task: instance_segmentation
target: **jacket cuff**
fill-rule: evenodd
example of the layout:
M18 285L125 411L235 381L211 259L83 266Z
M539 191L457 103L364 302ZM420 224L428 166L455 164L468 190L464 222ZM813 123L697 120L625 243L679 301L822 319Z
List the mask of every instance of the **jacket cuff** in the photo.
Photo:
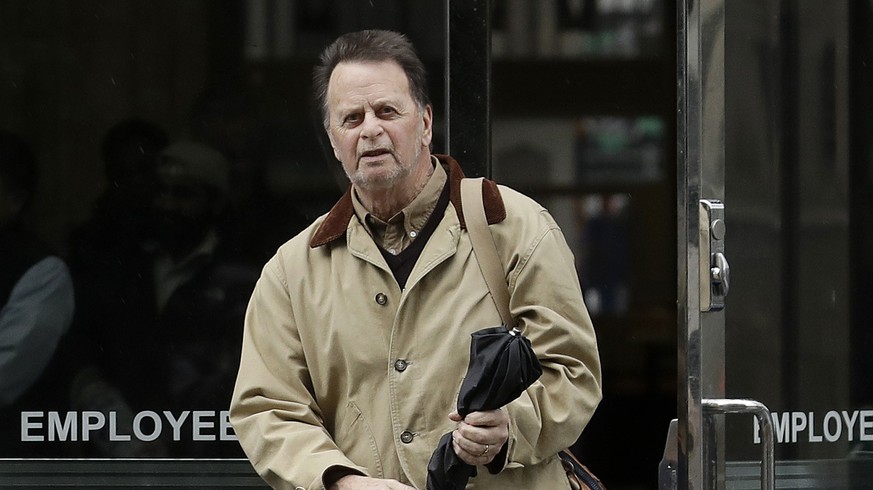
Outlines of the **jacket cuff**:
M325 470L322 475L322 482L325 489L328 489L340 479L349 475L355 475L366 476L360 471L356 469L344 466L332 465Z
M500 452L498 453L492 461L485 466L491 474L498 474L505 468L508 461L508 451L509 441L507 441L501 448Z

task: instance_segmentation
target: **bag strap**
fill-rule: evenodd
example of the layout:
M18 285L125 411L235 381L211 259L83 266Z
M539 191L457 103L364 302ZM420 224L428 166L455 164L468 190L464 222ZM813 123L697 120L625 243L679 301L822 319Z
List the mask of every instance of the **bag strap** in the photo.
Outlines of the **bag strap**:
M473 247L474 254L487 284L504 326L510 330L514 330L514 324L509 309L509 291L505 281L505 275L495 242L488 226L484 207L482 187L484 183L484 178L462 178L460 188L462 207L467 230ZM568 447L559 454L572 486L581 490L607 490L596 476L576 458Z
M461 180L461 199L464 218L475 256L504 326L510 330L515 326L509 308L509 292L503 268L494 239L488 226L484 207L482 187L485 179L480 178L465 178Z

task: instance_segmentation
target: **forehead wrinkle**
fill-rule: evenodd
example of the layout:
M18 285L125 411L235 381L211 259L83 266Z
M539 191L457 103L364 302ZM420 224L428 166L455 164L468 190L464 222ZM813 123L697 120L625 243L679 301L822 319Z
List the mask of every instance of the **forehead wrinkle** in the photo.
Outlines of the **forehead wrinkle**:
M384 62L376 63L339 63L331 75L328 87L328 101L333 100L338 107L342 107L343 103L352 101L353 105L367 105L374 106L374 102L382 102L387 101L400 104L405 98L412 98L409 86L409 82L402 70L398 73L387 74L383 76L376 75L369 69L383 65L392 65L392 63ZM400 70L399 66L394 65L389 71ZM344 89L338 94L339 86ZM403 75L396 78L391 75ZM367 103L362 104L362 98ZM370 70L363 74L364 70Z
M399 106L404 105L405 100L402 93L398 92L394 93L386 93L383 91L380 93L373 93L376 91L348 91L336 101L336 107L340 108L381 107L387 105Z
M375 97L377 98L364 97L356 98L358 97L348 99L338 102L337 107L340 111L354 110L367 107L372 108L377 108L389 105L399 105L399 103L391 98L387 97Z

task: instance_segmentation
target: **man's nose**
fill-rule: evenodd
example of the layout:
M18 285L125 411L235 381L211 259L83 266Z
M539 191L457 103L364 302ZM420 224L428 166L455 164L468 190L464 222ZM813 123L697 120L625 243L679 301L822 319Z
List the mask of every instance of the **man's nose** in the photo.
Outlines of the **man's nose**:
M365 114L363 124L362 122L361 136L366 139L371 139L379 136L384 132L381 123L378 117L371 113Z

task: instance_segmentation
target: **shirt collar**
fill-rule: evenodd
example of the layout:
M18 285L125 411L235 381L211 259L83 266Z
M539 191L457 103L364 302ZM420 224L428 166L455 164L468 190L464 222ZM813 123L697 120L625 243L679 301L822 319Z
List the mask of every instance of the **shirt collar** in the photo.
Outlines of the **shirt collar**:
M355 215L351 187L349 187L346 192L323 219L310 240L310 248L317 248L330 243L344 236L351 220ZM465 229L465 222L460 197L460 183L464 176L463 172L457 162L450 156L436 154L435 156L446 170L450 189L450 200L457 213L461 227ZM488 223L493 224L506 219L506 210L497 185L492 181L486 179L483 188L483 197Z
M446 172L435 157L431 156L431 160L434 170L422 190L407 206L386 221L382 220L371 213L364 207L354 190L350 193L355 214L373 238L387 249L393 249L397 252L409 244L417 235L427 222L437 203L440 194L445 186L448 178Z

